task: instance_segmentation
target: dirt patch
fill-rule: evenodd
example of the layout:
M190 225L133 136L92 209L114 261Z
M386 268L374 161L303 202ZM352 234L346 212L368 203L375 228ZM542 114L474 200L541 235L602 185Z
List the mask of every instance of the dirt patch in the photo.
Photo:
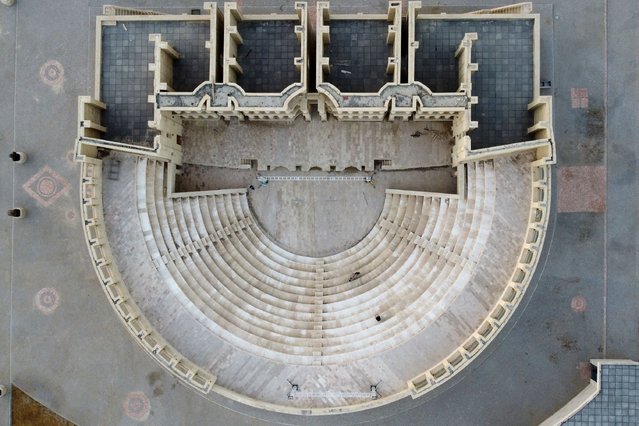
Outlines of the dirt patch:
M577 344L577 339L574 338L567 335L562 335L564 336L557 337L557 339L560 343L562 348L567 351L578 351L579 349L578 345Z
M43 405L39 403L15 386L12 389L12 418L11 422L12 426L75 426L74 424L53 412Z
M590 239L592 235L592 228L589 226L581 229L579 233L579 238L578 236L579 241L586 241Z
M147 375L147 381L148 379L149 386L153 386L160 380L161 376L162 373L159 371L155 371L153 372L152 372Z
M584 163L590 163L595 164L603 162L604 152L604 148L603 143L600 139L596 139L588 142L578 144L577 148L583 159Z
M602 138L604 133L604 114L602 108L591 108L586 111L586 128L588 136L595 138Z

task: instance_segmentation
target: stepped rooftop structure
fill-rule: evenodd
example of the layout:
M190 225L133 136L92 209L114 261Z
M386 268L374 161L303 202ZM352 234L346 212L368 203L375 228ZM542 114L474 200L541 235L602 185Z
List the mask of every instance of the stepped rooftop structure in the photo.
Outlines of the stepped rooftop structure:
M202 15L171 15L114 8L98 18L95 95L80 97L76 157L81 164L81 208L88 251L100 283L115 312L141 347L163 367L204 396L216 393L254 407L292 414L331 414L368 409L406 397L417 398L433 390L470 364L490 343L517 308L537 265L546 232L551 190L551 165L555 162L551 97L539 94L539 18L526 5L472 13L433 15L421 13L421 3L390 1L386 14L339 14L326 2L318 2L311 12L307 3L297 1L291 11L267 15L243 13L237 3L205 3ZM368 128L390 136L377 142L366 137ZM340 193L348 195L329 207L324 200ZM289 199L311 197L301 208ZM330 214L348 210L350 218Z

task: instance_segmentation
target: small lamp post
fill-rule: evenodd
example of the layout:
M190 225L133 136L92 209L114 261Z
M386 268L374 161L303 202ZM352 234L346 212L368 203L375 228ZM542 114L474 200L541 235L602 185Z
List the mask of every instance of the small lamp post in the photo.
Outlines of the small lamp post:
M10 159L14 162L20 164L25 163L27 159L27 154L23 152L14 151L9 154ZM4 1L2 0L0 0L0 1Z
M13 208L8 210L7 212L8 216L12 217L13 218L24 218L26 215L26 210L25 208L17 207L18 208Z

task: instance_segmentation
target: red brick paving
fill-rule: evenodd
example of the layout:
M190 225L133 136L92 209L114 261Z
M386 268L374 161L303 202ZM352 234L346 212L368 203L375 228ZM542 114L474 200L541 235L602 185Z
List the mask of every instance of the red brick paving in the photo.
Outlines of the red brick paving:
M562 213L567 212L591 212L600 213L604 211L606 207L606 171L604 166L576 166L574 167L558 167L558 212Z
M572 88L571 91L572 108L588 109L588 88Z

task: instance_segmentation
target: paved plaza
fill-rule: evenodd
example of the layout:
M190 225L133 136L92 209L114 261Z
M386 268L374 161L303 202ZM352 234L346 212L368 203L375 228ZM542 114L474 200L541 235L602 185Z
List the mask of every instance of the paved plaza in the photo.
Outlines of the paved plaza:
M0 169L0 199L5 209L24 206L28 215L21 220L2 215L0 246L0 384L17 387L54 412L77 425L192 424L248 425L287 424L324 425L538 425L591 383L591 359L639 359L638 193L637 156L637 59L639 5L633 0L534 0L534 13L540 14L540 80L551 83L540 94L552 95L556 164L552 168L550 212L544 245L535 273L517 309L491 344L460 372L440 386L418 398L407 397L362 411L328 416L302 416L260 409L212 391L203 397L160 366L135 343L105 298L87 250L82 224L80 166L73 155L78 123L78 97L94 93L96 20L106 0L39 2L19 0L11 7L0 6L0 100L0 138L5 166ZM455 183L443 129L431 123L369 123L303 122L300 117L291 130L262 124L244 128L197 125L186 130L203 144L186 153L181 191L247 188L257 172L282 178L248 196L257 222L288 249L313 256L328 256L362 239L381 214L386 189L454 193ZM209 27L191 23L196 29L183 32L179 22L105 27L106 42L116 63L102 75L102 100L116 106L101 115L111 141L151 143L154 134L145 124L153 118L153 104L148 102L151 79L131 78L125 91L111 86L148 65L149 57L116 58L119 46L132 42L131 53L146 49L149 32L174 33L178 51L185 52L185 61L175 67L175 90L189 92L206 77L197 72L209 58L201 48ZM474 149L522 141L532 117L514 112L528 101L511 93L531 91L528 64L530 28L519 22L486 29L484 39L500 47L504 63L493 62L489 44L476 43L477 54L487 65L472 94L486 98L498 80L507 88L472 109L484 144ZM124 275L132 277L148 274L135 255L147 247L126 242L127 232L140 224L132 208L143 199L136 199L136 173L162 174L161 168L116 155L104 158L104 198L112 200L106 225ZM637 424L637 367L604 365L601 369L601 393L567 424ZM283 46L268 46L259 36L264 32L292 31L287 21L277 25L248 23L242 65L258 74L269 72L266 62L248 47L273 54L276 62L291 55L294 36ZM375 187L311 191L312 183L285 180L299 170L318 179L328 176L368 177L379 171ZM280 90L298 77L294 66L267 80L247 72L244 83L254 91ZM201 1L129 1L117 5L191 14ZM387 13L387 1L350 0L330 3L335 13ZM432 38L421 44L431 55L416 59L424 75L437 75L438 68L428 68L428 60L456 48L457 41ZM427 13L464 11L497 6L492 2L445 0L423 5ZM246 13L267 14L293 10L292 0L238 1ZM507 216L524 222L528 206L513 204L495 212L495 224ZM518 169L526 158L491 162L496 177ZM495 186L503 201L526 185L504 179ZM0 424L11 424L11 396L0 397ZM372 44L381 30L370 20L357 30ZM356 226L349 226L357 212L351 205L333 208L326 201L367 205ZM271 401L273 384L252 385L251 391ZM340 241L318 231L330 227L329 215L335 215ZM250 381L237 364L238 383L220 375L230 389ZM454 82L443 77L434 79L439 91L455 91ZM385 83L376 71L355 91ZM330 139L313 159L313 143L324 131ZM7 157L12 150L28 153L28 161L18 165ZM355 140L353 151L339 156L340 138ZM354 36L336 24L331 42ZM232 170L225 168L256 157L263 163ZM407 382L389 374L388 389L399 389ZM136 293L138 304L151 306L153 294ZM521 40L523 54L514 51L503 39ZM308 143L291 149L286 133ZM157 311L157 321L174 321L173 313ZM509 247L485 240L497 255ZM242 155L225 148L239 149L230 136L240 135ZM442 29L425 22L420 31L436 33ZM388 156L396 159L392 167L375 162ZM334 84L354 84L340 73ZM344 52L327 49L326 55L340 59ZM197 342L182 342L197 356ZM315 1L307 2L314 23ZM504 225L503 235L520 235ZM191 320L188 313L172 325ZM316 212L310 228L308 209ZM171 208L171 197L158 197ZM312 130L305 140L303 124ZM305 234L294 230L309 225ZM437 26L455 26L443 20ZM221 361L202 358L211 365ZM482 35L481 24L472 29ZM380 47L374 55L387 55Z

